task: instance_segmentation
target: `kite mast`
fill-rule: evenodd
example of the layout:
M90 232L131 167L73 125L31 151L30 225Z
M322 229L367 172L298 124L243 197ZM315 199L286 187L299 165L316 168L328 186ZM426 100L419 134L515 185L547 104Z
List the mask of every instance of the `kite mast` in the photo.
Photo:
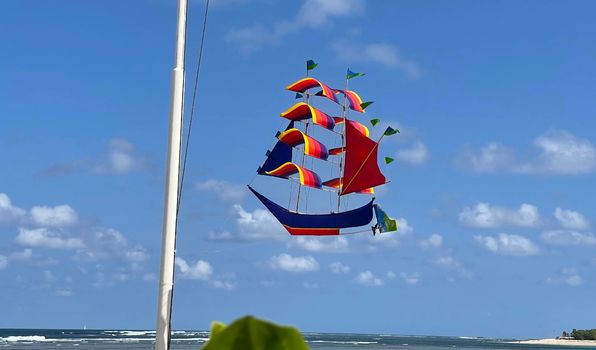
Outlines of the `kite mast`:
M164 205L164 216L162 236L161 269L158 295L157 316L156 337L155 350L168 350L171 331L171 313L175 252L176 221L178 198L180 158L181 148L181 131L183 111L185 35L186 25L187 0L179 0L178 5L177 34L176 39L175 66L173 70L171 92L170 121L166 181Z
M299 210L300 197L301 193L302 184L300 182L298 185L299 185L297 196L296 207L295 209L297 213ZM309 106L310 104L310 94L306 93L305 94L306 102ZM305 135L308 135L309 121L308 119L306 122L305 131ZM309 73L310 71L309 66L309 62L307 62L306 72L306 76L309 77ZM304 152L302 155L301 162L301 167L304 166L305 156Z
M337 211L340 212L341 202L341 198L343 187L343 181L345 165L345 151L340 154L339 175L339 188L337 202ZM345 136L347 121L348 114L347 107L347 97L344 93L344 101L342 107L342 117L344 118L344 122L342 128L341 138L342 142L342 148L344 151L346 146L345 141ZM349 89L349 79L347 74L346 77L346 84L345 90L348 91Z

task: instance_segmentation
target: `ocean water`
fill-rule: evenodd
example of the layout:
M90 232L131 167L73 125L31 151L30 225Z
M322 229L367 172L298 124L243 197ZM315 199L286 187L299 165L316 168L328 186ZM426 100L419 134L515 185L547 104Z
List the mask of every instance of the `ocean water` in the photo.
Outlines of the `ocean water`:
M391 350L395 349L430 350L464 349L471 350L480 349L484 350L555 349L594 349L594 348L529 345L510 343L511 340L480 338L458 337L416 336L403 336L376 334L342 334L320 333L303 333L312 350ZM54 330L44 329L0 329L0 349L38 350L45 349L109 350L122 349L153 349L155 332L139 330L72 330L58 329ZM172 349L200 349L208 339L208 333L204 331L175 331L172 340Z

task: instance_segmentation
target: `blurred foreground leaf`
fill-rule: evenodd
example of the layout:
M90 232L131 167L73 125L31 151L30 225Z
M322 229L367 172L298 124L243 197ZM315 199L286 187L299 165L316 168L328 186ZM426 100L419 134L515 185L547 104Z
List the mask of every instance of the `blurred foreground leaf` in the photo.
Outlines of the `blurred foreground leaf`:
M289 326L279 326L270 322L257 319L251 316L247 316L233 322L229 327L215 321L212 325L211 333L209 342L205 344L202 350L309 350L303 338L297 329Z

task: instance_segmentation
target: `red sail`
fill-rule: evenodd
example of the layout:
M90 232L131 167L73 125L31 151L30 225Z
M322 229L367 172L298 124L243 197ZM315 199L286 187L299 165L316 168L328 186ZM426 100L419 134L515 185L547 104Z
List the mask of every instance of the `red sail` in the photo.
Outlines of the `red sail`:
M345 163L344 174L341 195L357 192L386 183L386 178L380 171L377 160L378 143L369 138L361 132L353 122L348 120L346 124L346 140Z

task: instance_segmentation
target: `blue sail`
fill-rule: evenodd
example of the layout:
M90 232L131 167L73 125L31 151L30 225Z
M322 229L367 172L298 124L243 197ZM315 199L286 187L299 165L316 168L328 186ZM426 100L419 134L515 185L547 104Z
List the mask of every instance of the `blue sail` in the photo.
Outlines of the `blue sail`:
M338 235L341 228L357 227L369 224L372 220L373 216L373 204L374 198L367 204L359 208L344 212L325 214L302 214L290 211L270 200L256 191L251 186L247 186L265 206L288 231L291 235Z
M278 141L272 150L267 152L267 158L263 164L258 170L258 174L266 175L265 172L274 170L283 164L292 161L292 147L283 142ZM286 130L294 128L294 121L291 121L286 129Z

